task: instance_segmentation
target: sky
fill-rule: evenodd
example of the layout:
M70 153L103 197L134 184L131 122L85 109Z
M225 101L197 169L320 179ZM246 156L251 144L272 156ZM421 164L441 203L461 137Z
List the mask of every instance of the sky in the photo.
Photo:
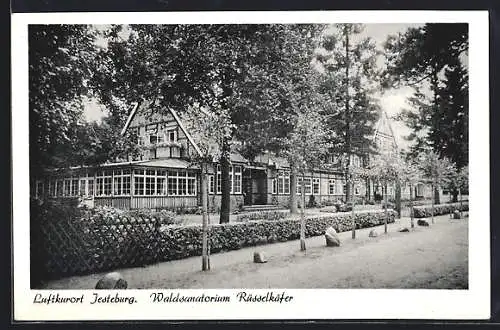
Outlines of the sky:
M390 24L365 24L363 32L360 34L360 38L369 37L373 39L379 49L382 50L382 46L387 37L392 34L404 33L408 27L417 27L424 24L406 24L392 23ZM413 92L412 88L407 87L403 88L387 90L383 95L377 95L382 109L387 112L389 118L399 113L404 109L410 107L406 100ZM104 107L99 104L94 100L87 100L84 114L86 121L99 121L102 117L106 115L106 111ZM405 149L410 144L403 138L411 132L407 126L403 123L392 120L391 124L399 147Z

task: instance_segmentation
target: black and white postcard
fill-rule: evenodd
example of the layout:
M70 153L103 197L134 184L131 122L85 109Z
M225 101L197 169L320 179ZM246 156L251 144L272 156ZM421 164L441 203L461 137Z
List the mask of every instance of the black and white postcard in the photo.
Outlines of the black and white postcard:
M14 319L19 320L188 320L291 319L486 319L490 316L488 11L292 11L288 12L49 13L12 14L12 67Z

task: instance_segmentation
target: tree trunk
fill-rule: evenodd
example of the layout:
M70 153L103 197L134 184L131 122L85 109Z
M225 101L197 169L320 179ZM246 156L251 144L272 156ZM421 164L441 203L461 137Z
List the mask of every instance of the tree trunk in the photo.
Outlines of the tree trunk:
M365 196L367 203L371 198L371 192L370 181L369 179L365 179L365 185L366 189Z
M388 205L387 188L387 183L385 183L385 206L384 210L385 214L384 221L384 233L388 234L387 233L388 215Z
M459 187L458 191L459 197L459 209L460 217L462 220L462 197L461 190Z
M433 197L434 202L436 205L440 204L440 203L439 186L436 184L433 189L433 191L434 199Z
M395 201L395 205L398 219L401 219L401 184L399 180L396 181Z
M295 167L292 163L291 165L290 182L290 196L289 200L290 204L290 213L293 214L298 214L297 199L297 195L296 190L297 192L297 175Z
M354 208L355 207L354 190L354 181L352 184L352 214L351 212L352 220L352 239L355 239L356 235L356 224Z
M434 212L435 198L431 198L431 223L434 224ZM431 190L435 192L435 189L434 184L430 187L433 189Z
M351 187L349 183L350 179L349 166L349 164L346 170L346 175L345 180L346 184L345 185L346 189L345 194L345 202L346 204L350 202L351 200Z
M345 152L347 159L346 164L345 177L346 185L345 198L345 202L348 203L350 198L350 187L349 183L350 175L350 167L351 145L351 136L350 125L351 117L350 113L349 80L349 33L347 25L344 25L345 47L345 57L346 55L345 72L345 120L346 124L345 141Z
M305 237L305 180L304 175L302 175L301 190L301 207L300 228L300 248L301 252L306 250Z
M207 167L206 163L202 163L201 176L201 193L202 215L202 270L206 271L210 269L208 253L208 201L207 190L208 192L207 185L207 171L206 167Z
M413 230L414 226L414 218L413 201L413 187L410 183L409 188L410 186L410 197L409 195L410 203L410 219L411 227Z
M230 219L230 194L231 182L229 178L230 168L230 152L229 148L228 141L224 141L222 148L221 167L221 200L220 219L219 223L228 223Z
M452 196L451 202L458 202L458 198L457 198L459 194L459 190L455 189L454 188L451 192Z

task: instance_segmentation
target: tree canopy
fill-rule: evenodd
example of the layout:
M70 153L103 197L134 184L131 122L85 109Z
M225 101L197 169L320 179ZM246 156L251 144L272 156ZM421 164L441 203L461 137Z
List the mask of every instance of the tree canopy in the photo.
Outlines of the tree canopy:
M93 76L96 51L94 43L96 36L92 29L84 25L29 25L29 94L30 116L30 165L32 173L36 173L43 167L64 166L69 164L63 157L56 157L57 151L64 147L68 147L75 142L75 132L81 128L82 122L83 105L82 95L90 94L89 83Z
M468 25L460 23L429 23L421 27L408 29L404 34L397 36L390 36L385 43L386 67L383 83L385 87L392 87L404 85L415 87L415 94L408 100L412 108L402 112L400 119L404 120L412 131L408 139L415 142L412 149L415 155L428 147L433 148L440 156L449 158L460 167L468 165L468 82L467 63L468 41Z

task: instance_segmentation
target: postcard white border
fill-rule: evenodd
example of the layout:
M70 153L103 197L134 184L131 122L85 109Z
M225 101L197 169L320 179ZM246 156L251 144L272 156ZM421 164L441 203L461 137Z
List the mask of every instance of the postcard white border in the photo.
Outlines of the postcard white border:
M490 287L489 184L489 48L488 11L290 11L286 12L222 12L116 13L58 13L12 14L12 110L13 190L14 320L131 320L264 319L486 319L490 317ZM241 290L160 290L165 293L178 292L188 295L194 294L231 295L233 302L229 304L206 303L160 304L149 303L150 294L159 290L127 290L122 293L135 295L140 303L132 305L65 305L33 305L33 298L37 290L30 290L29 253L28 103L28 61L27 24L127 24L138 23L161 24L202 23L222 24L227 23L339 23L343 22L385 23L468 22L470 37L469 63L470 75L470 208L471 221L469 228L469 290L463 290L343 290L335 289L321 290L287 289L286 293L294 296L293 302L282 304L245 304L235 302L236 293ZM51 293L91 295L92 291L62 291L51 290ZM256 293L270 290L251 290Z

